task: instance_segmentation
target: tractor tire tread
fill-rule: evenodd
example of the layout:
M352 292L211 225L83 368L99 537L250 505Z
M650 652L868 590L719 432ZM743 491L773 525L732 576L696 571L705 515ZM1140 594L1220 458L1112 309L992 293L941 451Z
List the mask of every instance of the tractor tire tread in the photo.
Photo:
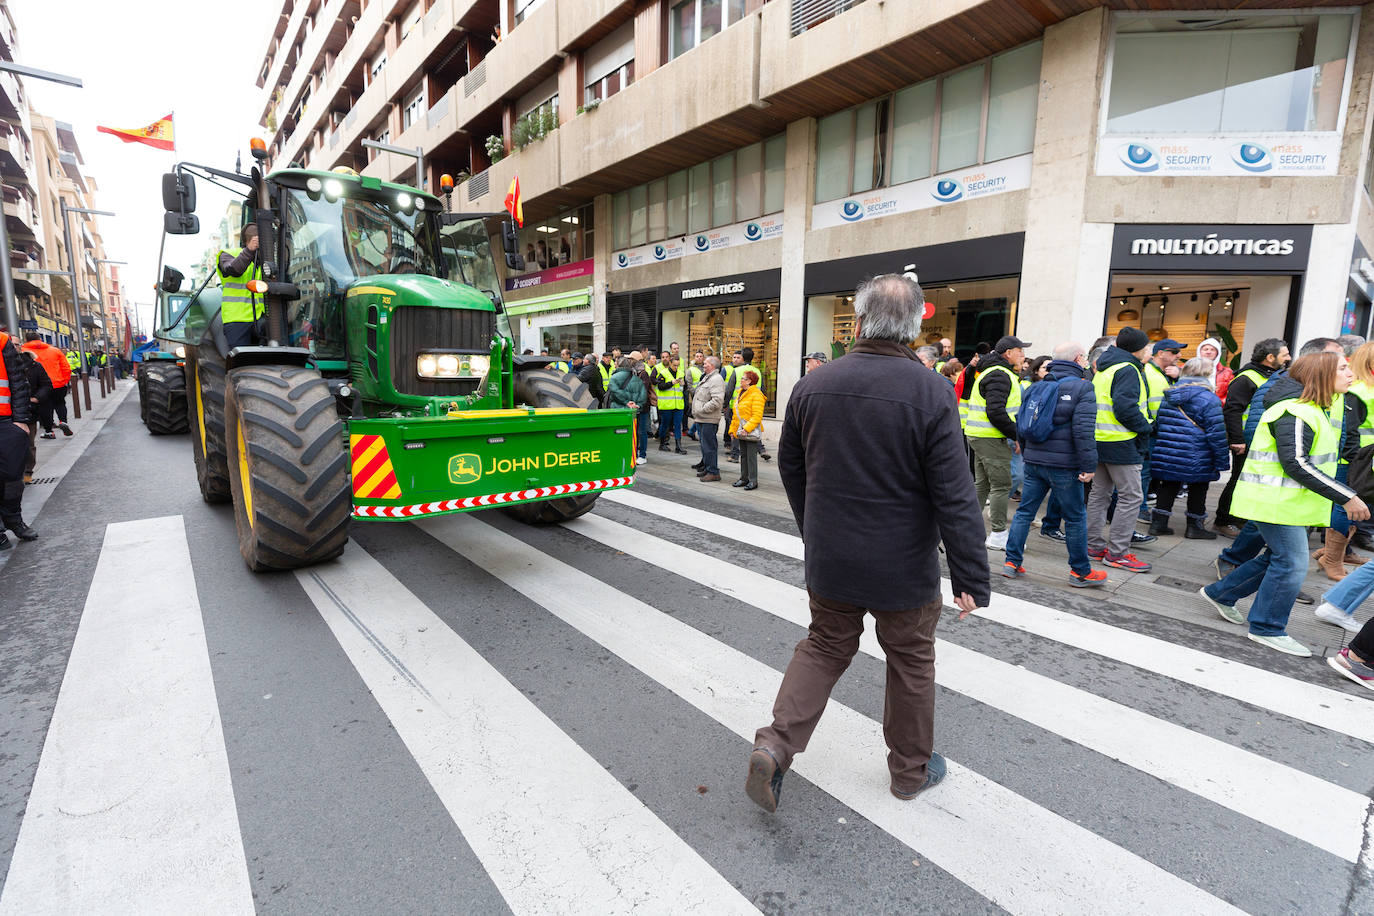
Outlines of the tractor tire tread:
M551 369L537 369L516 373L515 378L515 403L537 407L571 407L594 410L598 405L585 383L573 374ZM528 524L554 524L570 520L588 513L593 507L600 493L590 493L545 500L521 503L503 508L504 513Z

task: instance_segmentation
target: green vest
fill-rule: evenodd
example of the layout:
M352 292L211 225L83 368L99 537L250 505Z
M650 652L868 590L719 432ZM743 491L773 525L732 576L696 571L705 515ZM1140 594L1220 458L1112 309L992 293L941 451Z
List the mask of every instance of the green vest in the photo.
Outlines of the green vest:
M1115 375L1122 370L1138 371L1133 364L1124 362L1115 364L1094 376L1093 383L1097 405L1095 440L1100 442L1127 441L1136 438L1137 434L1119 423L1112 407L1111 387ZM1140 388L1139 409L1146 418L1150 419L1147 396L1147 386L1142 378Z
M660 411L669 410L681 410L684 406L683 390L679 386L665 390L659 389L657 395L657 406ZM655 367L655 371L659 378L670 381L676 380L674 373L661 363Z
M566 361L560 359L552 364L552 367L557 370L566 374L570 374L572 371L571 365Z
M688 367L688 373L691 383L694 388L698 386L703 375L703 369L694 364Z
M1148 410L1147 418L1152 422L1157 418L1164 394L1170 383L1166 374L1151 360L1145 364L1145 374L1148 390L1147 404Z
M1235 489L1231 509L1234 515L1259 522L1298 526L1318 525L1325 526L1329 523L1332 503L1327 498L1307 489L1286 474L1280 462L1270 424L1292 415L1315 431L1315 439L1308 460L1320 474L1335 478L1341 436L1325 411L1316 404L1294 400L1285 400L1264 411L1253 439Z
M79 371L81 362L79 354L74 351L68 351L65 355L66 360L70 368L74 372Z
M1234 384L1235 380L1243 377L1248 378L1253 382L1256 391L1267 381L1266 377L1255 369L1246 369L1235 376L1230 384ZM1248 403L1242 414L1242 428L1247 423L1251 405ZM1250 402L1253 403L1253 394Z
M1006 373L1010 382L1010 390L1007 398L1006 411L1014 422L1021 402L1021 389L1019 377L1006 366L998 365L992 367L980 375L974 383L973 390L967 402L967 415L965 426L967 435L972 438L1006 438L1004 434L993 425L987 414L987 402L982 392L982 383L995 372Z
M598 362L598 368L604 386L609 389L610 380L614 371L614 367L607 367L604 363Z
M253 322L264 309L258 303L258 297L248 289L247 284L261 276L260 268L255 264L251 264L243 275L231 278L220 271L217 264L216 270L220 278L222 297L221 317L222 323L230 323ZM229 250L221 250L220 255L227 254L232 258L237 258L243 249L236 248Z
M754 371L759 377L759 385L762 386L762 373L755 367L751 364L743 364L734 368L734 377L739 380L746 371ZM729 405L732 411L736 408L740 391L740 385L737 383L732 393Z
M943 374L944 365L948 364L946 360L937 360L934 368L937 373Z
M1366 408L1366 416L1359 430L1361 448L1374 442L1374 385L1357 380L1350 386L1349 393L1359 398L1364 404Z

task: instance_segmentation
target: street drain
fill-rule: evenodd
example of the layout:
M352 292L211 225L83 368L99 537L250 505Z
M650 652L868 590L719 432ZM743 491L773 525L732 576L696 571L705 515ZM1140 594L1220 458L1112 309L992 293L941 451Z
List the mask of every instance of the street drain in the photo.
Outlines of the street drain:
M1179 579L1167 576L1160 576L1153 579L1154 583L1166 587L1196 593L1200 588L1204 587L1204 583Z

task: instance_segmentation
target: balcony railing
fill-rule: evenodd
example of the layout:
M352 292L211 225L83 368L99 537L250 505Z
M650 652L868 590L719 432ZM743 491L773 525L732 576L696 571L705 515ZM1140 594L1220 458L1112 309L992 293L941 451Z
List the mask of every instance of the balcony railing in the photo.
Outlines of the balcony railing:
M796 36L813 27L861 4L865 0L792 0L790 23L791 36Z

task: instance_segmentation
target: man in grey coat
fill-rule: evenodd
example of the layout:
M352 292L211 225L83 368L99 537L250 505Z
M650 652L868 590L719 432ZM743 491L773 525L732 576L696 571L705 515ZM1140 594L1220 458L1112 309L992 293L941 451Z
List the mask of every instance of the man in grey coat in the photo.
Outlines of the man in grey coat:
M719 371L720 360L714 356L709 356L704 359L703 374L692 393L692 408L701 447L702 460L693 466L702 482L719 482L717 432L724 405L725 383Z
M935 685L934 632L943 607L938 548L943 541L956 604L964 616L990 601L990 585L981 514L959 428L958 412L944 380L915 358L907 343L918 338L925 297L917 283L903 275L882 275L862 285L855 294L855 345L844 358L816 369L797 382L788 403L778 451L780 475L803 540L811 623L788 667L774 705L772 723L757 732L745 786L748 796L767 811L775 810L782 780L795 755L806 748L833 688L858 649L866 615L872 613L887 662L887 690L883 723L892 794L906 801L939 782L945 773L944 759L933 750Z

